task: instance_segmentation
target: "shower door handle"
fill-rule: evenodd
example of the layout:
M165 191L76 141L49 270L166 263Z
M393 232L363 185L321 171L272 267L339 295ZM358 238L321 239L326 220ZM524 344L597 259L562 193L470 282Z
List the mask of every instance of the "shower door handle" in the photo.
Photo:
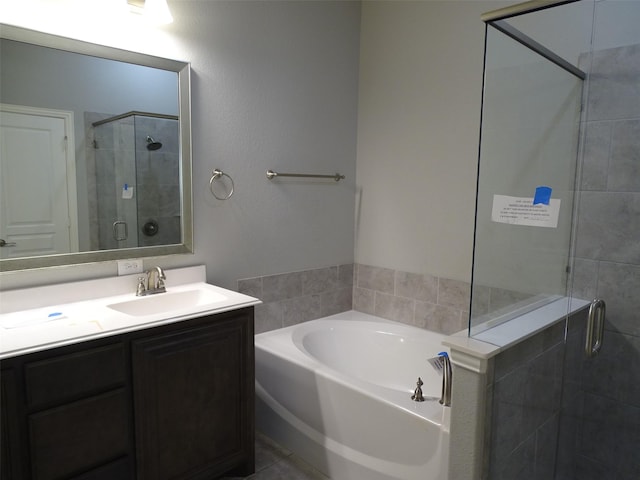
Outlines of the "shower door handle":
M585 353L588 358L594 357L599 353L602 346L606 309L605 302L601 299L594 299L591 303L589 308L586 332L585 349Z

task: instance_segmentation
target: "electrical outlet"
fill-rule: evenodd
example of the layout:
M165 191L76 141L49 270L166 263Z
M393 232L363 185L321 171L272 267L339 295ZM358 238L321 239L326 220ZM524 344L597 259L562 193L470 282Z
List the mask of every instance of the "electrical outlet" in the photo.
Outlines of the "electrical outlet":
M117 261L118 271L118 276L136 274L143 272L143 261L140 259L130 259L126 260L121 260Z

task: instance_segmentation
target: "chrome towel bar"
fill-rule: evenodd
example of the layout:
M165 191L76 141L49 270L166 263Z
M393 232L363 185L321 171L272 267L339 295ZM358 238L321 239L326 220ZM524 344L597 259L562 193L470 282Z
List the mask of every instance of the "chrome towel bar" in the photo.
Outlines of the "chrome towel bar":
M266 175L270 181L276 177L282 177L315 178L321 178L332 179L337 182L340 180L345 179L345 176L338 173L334 175L305 174L287 173L279 173L272 170L267 170Z

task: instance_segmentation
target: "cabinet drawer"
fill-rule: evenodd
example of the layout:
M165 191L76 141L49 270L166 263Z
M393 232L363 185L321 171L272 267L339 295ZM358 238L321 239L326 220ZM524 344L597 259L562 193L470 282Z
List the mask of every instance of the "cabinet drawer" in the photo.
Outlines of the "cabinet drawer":
M132 460L128 457L124 457L115 461L80 475L69 480L135 480L135 477Z
M26 364L25 369L25 379L28 407L32 409L78 398L123 385L126 378L126 371L124 349L123 345L119 343L51 358Z
M54 480L64 478L98 467L128 454L130 436L128 402L124 389L119 389L111 392L30 415L28 420L30 441L30 452L32 475L32 480Z

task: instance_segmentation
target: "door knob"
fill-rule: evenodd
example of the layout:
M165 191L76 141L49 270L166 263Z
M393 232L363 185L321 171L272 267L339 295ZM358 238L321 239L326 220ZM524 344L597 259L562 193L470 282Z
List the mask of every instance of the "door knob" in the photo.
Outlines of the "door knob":
M16 242L7 242L3 239L0 239L0 247L11 247L16 246Z

